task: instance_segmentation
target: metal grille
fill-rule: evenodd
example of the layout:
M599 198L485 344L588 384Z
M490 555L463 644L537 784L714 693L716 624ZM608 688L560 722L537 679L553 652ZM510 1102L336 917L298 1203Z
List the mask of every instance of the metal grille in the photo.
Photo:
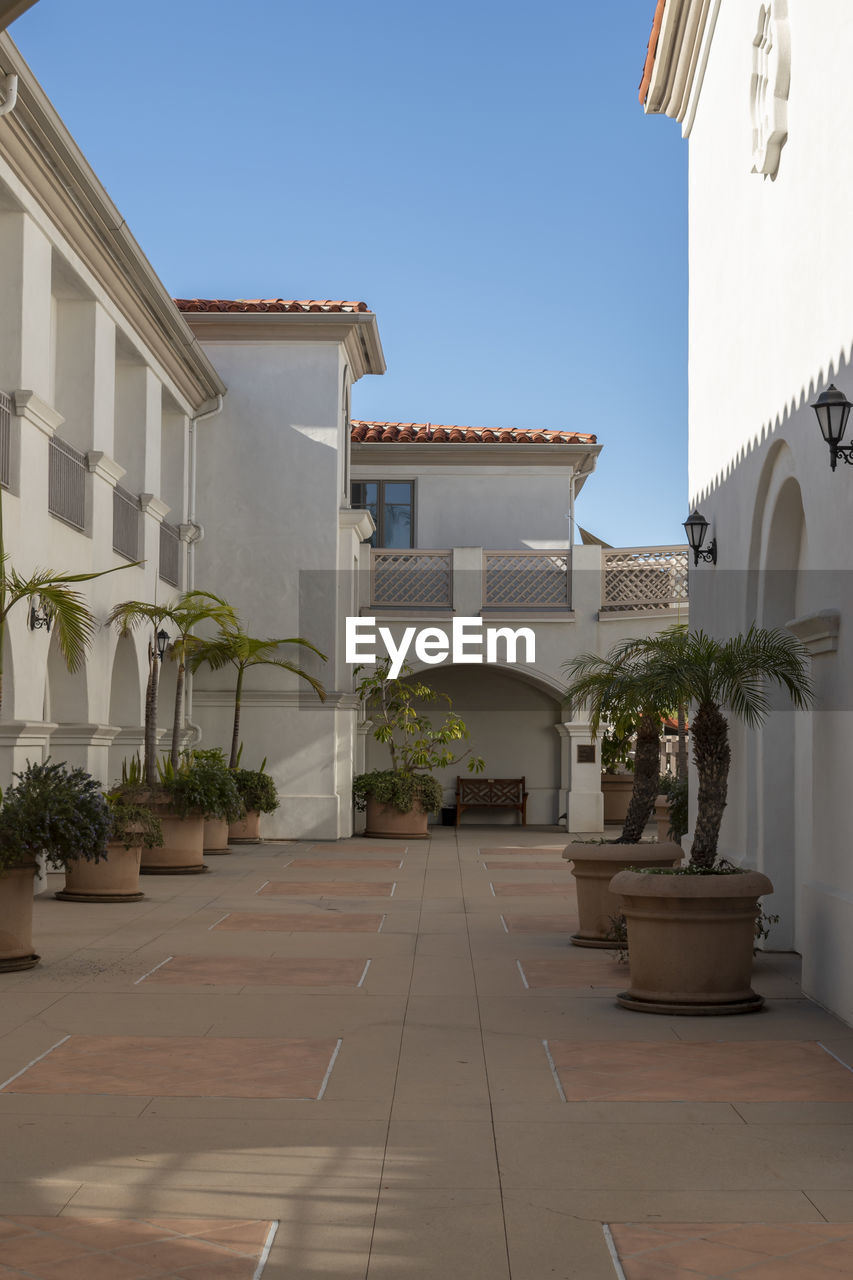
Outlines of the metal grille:
M132 561L139 560L139 525L140 509L138 497L118 485L114 487L113 506L113 550Z
M661 547L656 548L635 548L604 552L604 583L601 612L665 609L688 604L688 547Z
M160 527L159 566L159 577L175 587L179 587L180 543L179 529L164 521Z
M485 606L519 609L524 608L551 608L568 609L570 605L570 558L568 553L546 553L531 551L514 552L484 552L485 584Z
M0 487L9 488L11 481L11 399L6 393L0 392Z
M371 557L371 603L375 606L392 606L452 607L452 555L446 551L397 551L373 550Z
M87 467L85 455L58 437L53 437L50 442L49 453L48 508L52 514L78 529L83 530L85 526L85 498Z

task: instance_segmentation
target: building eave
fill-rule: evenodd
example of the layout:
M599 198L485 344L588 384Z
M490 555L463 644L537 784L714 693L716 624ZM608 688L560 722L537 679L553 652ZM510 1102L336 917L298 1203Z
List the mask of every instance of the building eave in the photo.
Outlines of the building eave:
M319 313L185 312L185 320L199 340L206 343L303 341L341 343L345 348L353 379L357 380L367 374L381 374L387 371L375 312L347 313Z
M695 114L721 0L658 0L640 88L640 100L646 113L665 115L681 122L683 136L689 136Z
M379 467L394 466L452 465L475 468L485 466L552 466L568 468L587 475L593 468L603 445L590 443L568 444L490 443L380 442L352 442L351 447L351 461L353 466Z
M227 389L122 218L7 32L0 35L0 73L18 75L18 99L14 111L0 119L0 151L21 186L31 194L152 353L193 411Z

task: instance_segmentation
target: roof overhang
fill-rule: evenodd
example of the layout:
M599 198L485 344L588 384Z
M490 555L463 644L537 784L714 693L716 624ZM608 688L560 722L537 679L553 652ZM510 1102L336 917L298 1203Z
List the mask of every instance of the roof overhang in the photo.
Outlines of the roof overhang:
M245 341L262 342L300 341L340 343L344 346L354 381L367 374L382 374L387 370L374 312L339 313L239 312L185 312L184 318L200 342L228 343Z
M683 136L689 136L699 98L721 0L658 0L640 90L640 100L647 114L662 114L681 122Z
M227 390L108 195L8 34L0 35L0 75L13 73L18 76L18 97L15 109L0 120L0 152L23 188L31 194L141 338L194 411Z
M603 446L599 444L546 444L461 442L456 443L416 442L378 442L351 442L351 462L353 466L374 468L396 466L405 468L429 466L446 467L451 466L475 469L487 467L553 467L571 469L577 478L577 491L592 471Z
M0 29L4 29L35 4L37 0L0 0Z

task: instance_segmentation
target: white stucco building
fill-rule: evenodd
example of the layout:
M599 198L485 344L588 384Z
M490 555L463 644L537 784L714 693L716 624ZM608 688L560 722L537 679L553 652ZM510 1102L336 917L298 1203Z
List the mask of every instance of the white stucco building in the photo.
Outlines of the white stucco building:
M853 473L841 464L833 474L810 402L833 382L853 400L853 260L848 249L853 162L847 136L853 101L853 26L844 0L659 0L640 95L647 111L675 117L689 141L689 314L689 493L717 536L718 563L691 569L691 622L724 636L752 624L787 625L810 646L816 697L812 712L774 711L762 732L736 731L729 801L722 834L722 852L768 873L777 888L769 908L782 916L769 944L802 952L804 990L850 1021L853 1016L853 880L846 781L853 733L853 639L848 528L853 507Z
M242 724L246 766L266 761L283 797L280 811L265 818L265 835L335 838L352 832L352 771L384 763L368 733L345 651L346 618L373 618L393 631L467 618L535 633L535 649L489 666L433 665L429 681L451 694L490 777L526 777L530 823L568 822L570 830L602 829L599 752L589 753L589 725L565 719L562 664L581 650L606 651L618 637L648 633L686 615L686 555L683 547L614 549L591 539L574 546L574 499L593 471L601 445L585 432L494 430L352 420L351 397L359 378L385 371L377 318L363 302L170 298L8 35L0 45L0 211L0 481L7 552L20 573L42 566L74 573L118 569L82 588L101 623L119 600L164 601L193 586L227 597L253 636L305 636L327 654L326 663L297 649L290 655L321 678L329 694L324 704L296 676L262 667L247 676ZM144 630L122 640L102 625L79 673L67 673L56 640L21 605L12 612L6 639L0 743L0 786L28 759L68 759L109 784L141 745L148 637ZM185 740L226 746L230 737L234 677L201 671L187 690ZM175 667L165 663L160 694L161 746L169 746ZM466 820L517 821L513 813L466 814ZM455 769L442 780L451 799Z

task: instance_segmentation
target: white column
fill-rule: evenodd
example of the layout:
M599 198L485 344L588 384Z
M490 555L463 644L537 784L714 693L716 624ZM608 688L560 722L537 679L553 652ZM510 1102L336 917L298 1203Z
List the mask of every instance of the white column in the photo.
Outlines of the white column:
M603 797L601 791L601 767L598 742L593 738L589 723L576 721L555 726L561 738L561 780L566 790L560 791L561 810L567 813L567 830L571 833L600 833L604 831L603 810Z

